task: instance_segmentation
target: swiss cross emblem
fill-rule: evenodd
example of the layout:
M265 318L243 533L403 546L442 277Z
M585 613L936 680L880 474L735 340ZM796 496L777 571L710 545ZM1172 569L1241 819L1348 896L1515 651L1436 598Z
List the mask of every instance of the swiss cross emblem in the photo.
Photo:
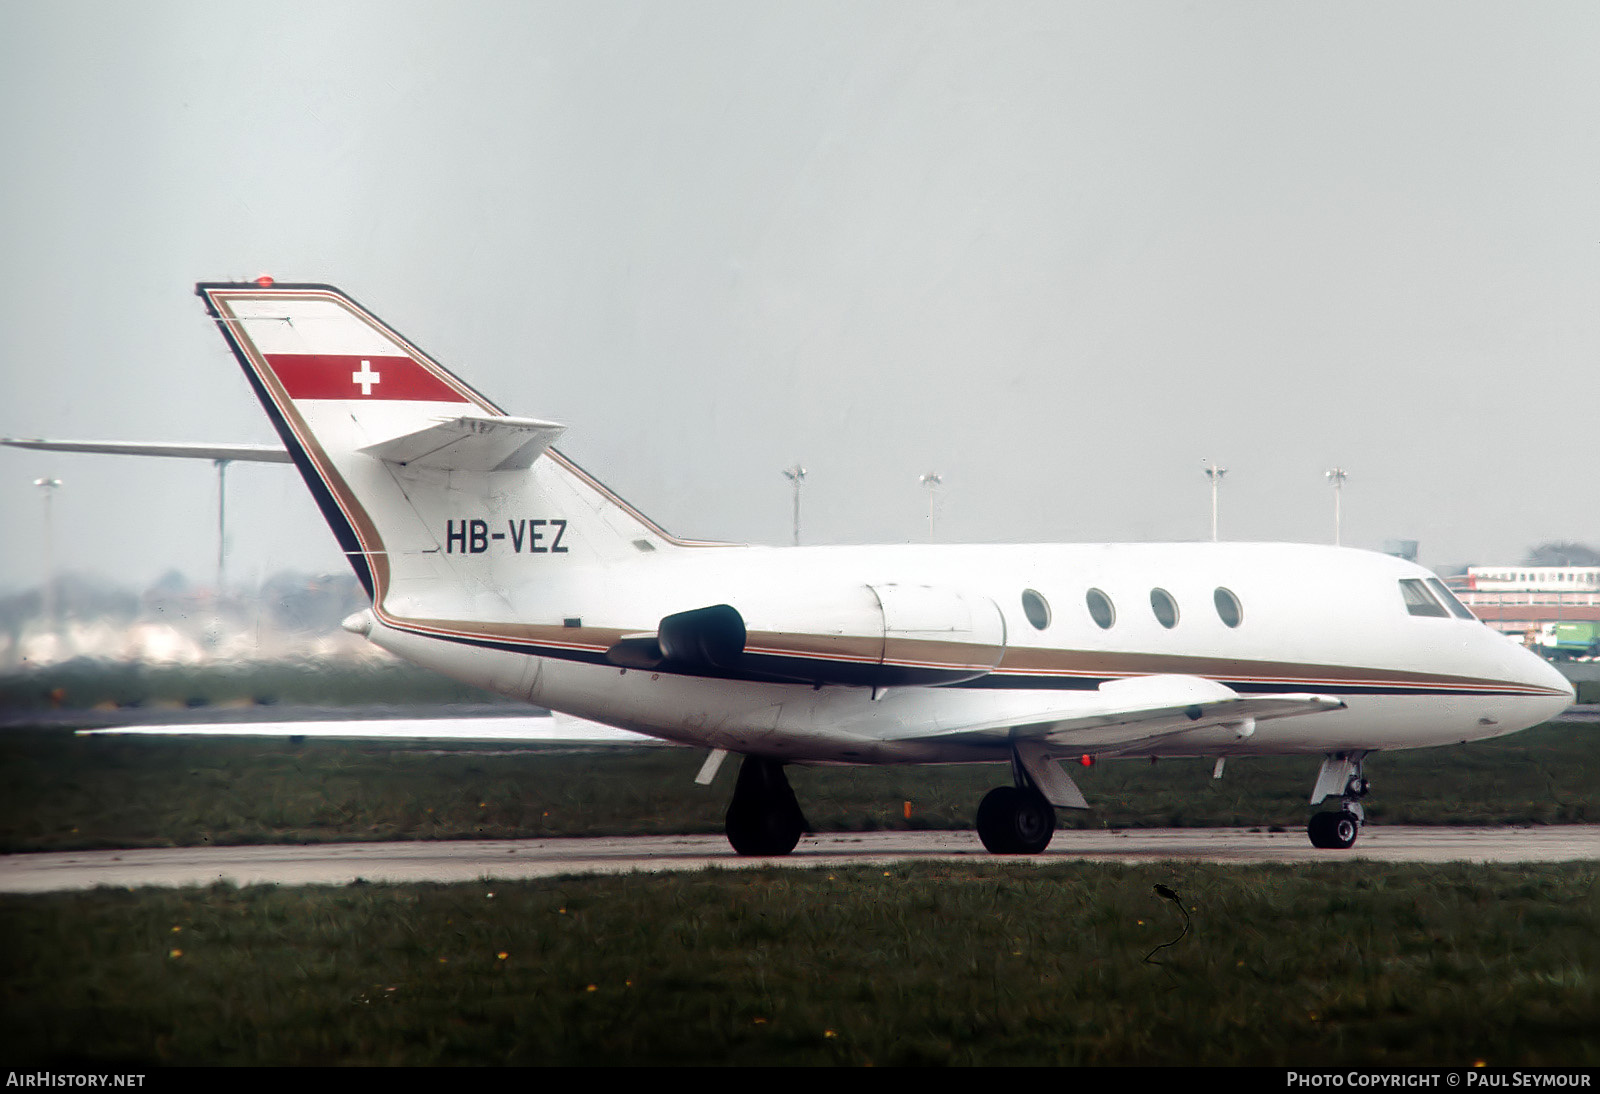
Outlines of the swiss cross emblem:
M369 360L362 360L360 370L352 373L352 381L361 387L363 396L370 396L373 386L380 382L381 377L380 373L372 371Z

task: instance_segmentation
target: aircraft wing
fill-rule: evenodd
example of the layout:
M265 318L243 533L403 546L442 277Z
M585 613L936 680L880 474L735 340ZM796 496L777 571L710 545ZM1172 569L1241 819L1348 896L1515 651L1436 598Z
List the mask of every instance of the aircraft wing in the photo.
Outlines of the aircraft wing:
M953 741L965 738L987 741L1005 739L1094 751L1114 751L1201 728L1233 725L1242 737L1253 735L1257 721L1342 709L1346 704L1337 698L1306 693L1267 695L1242 695L1216 681L1194 676L1158 675L1112 681L1102 685L1092 697L1070 692L1032 709L1002 710L978 720L916 736L920 739Z
M280 463L291 463L290 454L280 445L254 444L216 444L198 443L85 441L3 438L0 444L21 448L40 450L208 459L215 460Z

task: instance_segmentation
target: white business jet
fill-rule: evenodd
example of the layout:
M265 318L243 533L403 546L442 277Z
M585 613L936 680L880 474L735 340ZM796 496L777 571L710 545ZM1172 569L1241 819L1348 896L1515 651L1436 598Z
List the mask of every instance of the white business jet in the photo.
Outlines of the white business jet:
M405 659L473 684L585 719L711 750L698 779L707 784L728 752L744 756L726 818L727 838L741 855L783 855L808 827L783 770L787 763L1010 763L1011 783L989 792L976 812L979 837L992 853L1040 853L1053 838L1056 809L1089 807L1062 763L1121 757L1214 757L1277 754L1323 755L1311 804L1336 796L1339 808L1313 815L1307 830L1316 847L1350 848L1364 823L1365 758L1376 750L1431 746L1503 735L1548 720L1572 703L1573 687L1549 665L1477 621L1428 570L1389 556L1325 546L1241 543L942 546L768 547L689 541L671 535L550 447L564 426L507 414L337 288L261 281L197 287L372 601L344 626ZM274 458L232 445L183 453L229 459Z

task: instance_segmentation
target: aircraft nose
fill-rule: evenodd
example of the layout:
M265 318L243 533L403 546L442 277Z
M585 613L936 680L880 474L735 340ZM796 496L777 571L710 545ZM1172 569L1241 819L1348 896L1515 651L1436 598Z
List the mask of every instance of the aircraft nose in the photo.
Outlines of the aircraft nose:
M1519 680L1527 685L1548 691L1548 695L1540 695L1531 700L1540 721L1555 717L1572 705L1576 697L1574 685L1551 664L1529 650L1519 650Z

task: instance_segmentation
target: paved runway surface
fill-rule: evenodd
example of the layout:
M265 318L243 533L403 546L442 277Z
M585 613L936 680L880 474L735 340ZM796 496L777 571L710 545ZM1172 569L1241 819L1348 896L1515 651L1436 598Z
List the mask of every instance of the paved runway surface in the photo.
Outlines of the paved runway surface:
M530 878L573 874L771 866L797 867L867 865L916 860L980 861L989 858L973 832L881 832L828 834L806 838L790 857L751 860L734 855L721 835L500 841L448 841L160 849L31 854L0 857L0 892L39 892L111 886L190 886L226 882L237 884L347 884L357 879L400 882ZM1169 860L1233 863L1352 862L1364 859L1388 862L1548 862L1600 860L1600 825L1519 828L1374 827L1365 831L1356 847L1347 852L1313 850L1302 831L1274 833L1236 829L1062 831L1045 855L1013 857L1007 861L1037 864L1079 860L1133 862Z

